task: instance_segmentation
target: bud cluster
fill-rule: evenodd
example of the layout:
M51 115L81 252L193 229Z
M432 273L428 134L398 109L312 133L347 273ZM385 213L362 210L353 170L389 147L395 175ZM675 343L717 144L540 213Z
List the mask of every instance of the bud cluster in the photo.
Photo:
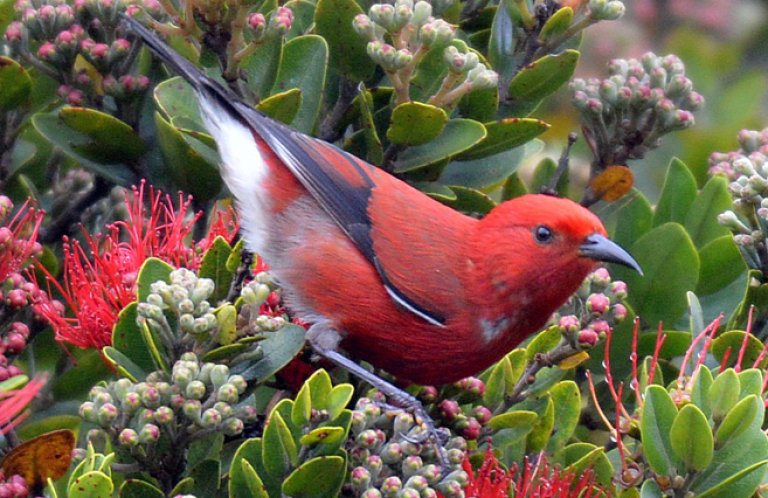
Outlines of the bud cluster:
M218 323L216 317L211 311L211 305L207 300L214 291L214 283L211 279L200 278L191 270L181 268L170 272L170 283L163 281L154 282L150 287L151 291L146 300L138 305L138 321L140 325L145 324L167 342L172 344L181 341L186 334L199 343L213 338L215 341L218 330ZM168 319L167 313L174 317L174 327Z
M551 322L559 326L563 334L569 339L571 343L588 349L594 346L610 332L615 325L623 321L627 315L627 309L624 302L627 296L627 285L621 281L612 281L609 272L604 268L598 268L586 278L577 292L553 315Z
M626 9L622 1L618 0L589 0L587 5L589 18L594 21L600 21L605 20L609 21L613 20L617 20L623 16Z
M137 53L133 44L121 36L119 25L119 15L127 8L123 0L76 0L71 6L63 0L21 0L15 4L20 20L10 24L5 33L5 40L14 52L31 61L34 65L59 82L58 96L71 105L98 104L104 93L121 102L129 102L144 94L149 84L147 77L128 75L127 71ZM75 63L78 56L89 63L93 70L85 69ZM94 72L100 73L100 78L92 78ZM152 4L155 0L149 0L148 5Z
M485 392L485 383L477 377L466 377L445 388L440 397L443 400L438 403L433 411L436 418L440 420L442 425L451 429L454 433L459 434L466 440L474 441L479 439L485 426L492 417L492 412L480 403Z
M0 472L0 497L5 498L27 498L33 496L25 480L19 475L6 476L1 469Z
M719 222L731 230L736 242L750 267L764 271L768 268L768 252L766 241L768 234L768 128L761 131L745 130L740 131L738 137L741 148L737 151L726 153L713 153L710 157L710 174L724 174L729 180L729 190L733 198L733 209L723 212L718 218Z
M251 13L248 17L247 24L251 31L251 43L255 44L259 44L282 37L291 29L294 17L292 10L286 7L279 7L266 17L262 13L258 12Z
M353 27L360 36L368 40L367 53L389 76L396 90L398 104L409 101L409 86L416 67L430 50L444 50L444 61L449 70L441 89L432 99L434 104L440 106L450 106L466 93L478 89L495 87L498 81L498 75L481 62L477 53L470 50L464 43L456 41L456 28L432 13L442 12L447 3L422 0L395 0L395 4L381 3L372 5L367 14L359 14L354 18Z
M254 279L242 287L241 294L243 305L239 311L237 328L239 336L251 336L260 334L264 332L273 332L283 327L287 322L278 287L268 272L263 271L256 274Z
M452 437L445 446L446 455L450 464L448 470L440 467L434 445L426 440L425 426L412 415L402 410L384 411L375 400L360 397L352 414L350 457L352 467L350 479L355 495L362 498L394 497L399 498L437 497L439 493L448 498L463 496L463 488L467 482L468 476L461 467L466 451L466 441L461 437Z
M573 105L579 110L586 137L595 156L600 165L626 164L628 160L641 159L648 150L658 147L662 136L673 131L688 128L694 124L693 112L699 109L704 103L703 97L693 90L692 81L685 76L685 68L681 60L673 54L661 57L649 52L638 59L615 59L608 64L609 75L607 79L574 79L570 84Z
M236 436L242 433L245 424L256 420L257 412L253 406L240 404L240 398L248 385L241 375L230 375L227 365L201 362L194 353L185 353L173 366L170 381L163 380L164 376L159 372L151 373L145 382L135 383L125 378L92 388L86 401L80 406L79 413L83 419L98 426L101 431L92 435L94 440L106 433L114 444L129 451L134 456L152 455L159 440L164 437L175 451L184 451L176 446L181 441L189 442L191 436L219 431L228 436Z
M44 212L35 210L26 203L14 212L14 205L8 196L0 195L0 382L22 373L20 369L11 363L25 350L30 337L30 327L34 319L39 317L36 306L44 295L35 281L29 279L27 271L32 262L32 258L42 255L42 247L36 240Z

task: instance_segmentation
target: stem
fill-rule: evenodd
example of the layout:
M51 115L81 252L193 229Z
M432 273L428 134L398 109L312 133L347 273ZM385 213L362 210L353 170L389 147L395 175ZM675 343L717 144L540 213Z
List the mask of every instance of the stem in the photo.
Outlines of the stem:
M563 150L558 162L558 166L551 180L547 186L542 189L542 193L556 194L557 190L557 186L561 178L565 174L569 167L570 153L573 146L577 140L577 133L571 132L568 136L567 143Z
M534 383L536 374L545 367L550 367L555 366L564 360L581 351L563 339L560 344L554 349L545 353L538 353L534 356L533 360L529 362L524 372L518 381L513 390L505 399L503 404L497 412L502 413L511 406L522 401L527 395L525 389Z
M241 262L237 268L225 301L234 302L240 294L244 282L246 278L251 275L251 268L254 258L254 254L246 249L242 249L240 254Z
M341 75L339 82L339 96L332 110L322 121L319 128L319 138L324 141L333 142L341 138L343 131L339 129L339 124L350 107L357 93L358 86L354 82Z
M387 72L388 77L392 82L395 89L396 95L396 100L395 104L397 105L408 102L410 101L409 86L409 82L403 83L398 72Z
M437 106L442 106L444 101L450 92L456 85L459 82L463 75L449 72L444 78L440 88L428 101L429 104Z

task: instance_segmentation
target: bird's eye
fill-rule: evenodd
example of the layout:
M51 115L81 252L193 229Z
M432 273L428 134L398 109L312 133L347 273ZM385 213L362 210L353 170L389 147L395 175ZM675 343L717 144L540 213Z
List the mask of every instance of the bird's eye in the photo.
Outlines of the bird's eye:
M552 229L545 225L538 225L534 230L534 234L535 240L539 243L546 244L552 241L554 235Z

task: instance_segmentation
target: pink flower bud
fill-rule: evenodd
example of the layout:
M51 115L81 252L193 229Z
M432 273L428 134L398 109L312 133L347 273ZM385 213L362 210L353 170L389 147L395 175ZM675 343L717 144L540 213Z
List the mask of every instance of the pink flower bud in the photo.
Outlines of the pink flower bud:
M54 44L50 42L44 42L39 48L37 52L37 57L43 60L49 60L53 58L56 54L56 48Z
M20 22L14 21L6 28L5 39L9 42L16 42L21 41L22 35L22 26Z
M483 406L477 406L473 408L472 413L476 420L482 425L486 425L492 417L492 413L487 407Z
M7 293L6 302L8 306L12 309L20 309L28 304L27 293L20 289L14 289Z
M601 315L605 313L608 309L610 305L610 300L605 294L601 293L596 293L589 296L586 302L586 306L588 311L595 315Z
M575 315L568 315L561 318L558 325L568 333L573 333L577 331L581 326L580 321Z
M456 401L448 399L449 400L444 400L438 405L442 418L447 422L452 422L461 413L461 409Z
M612 308L613 315L616 322L620 322L624 320L627 316L628 312L625 306L621 304L615 304Z
M578 337L578 343L583 346L587 346L592 347L596 345L599 339L599 335L593 330L588 329L584 329L579 332Z
M470 440L474 440L478 439L481 433L482 427L480 423L474 418L470 418L467 422L467 426L463 429L462 434L463 437Z
M55 15L55 9L53 5L47 4L42 6L39 10L39 16L44 20L48 20L52 19Z
M598 320L590 323L590 329L594 331L602 336L610 332L611 328L609 323L604 320Z
M266 21L264 15L260 13L251 13L248 18L248 24L251 29L256 30L263 29L266 25Z

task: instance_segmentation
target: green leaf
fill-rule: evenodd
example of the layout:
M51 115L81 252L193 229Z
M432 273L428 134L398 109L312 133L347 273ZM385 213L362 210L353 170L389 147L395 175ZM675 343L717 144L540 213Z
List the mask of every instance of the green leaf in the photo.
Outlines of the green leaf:
M261 359L255 362L244 362L231 369L233 374L240 374L248 381L263 381L287 365L299 352L304 347L305 331L301 326L289 324L274 332L266 335L266 339L259 343L265 355Z
M395 173L402 173L425 167L445 159L449 159L472 147L486 136L485 126L475 121L460 118L450 120L440 135L429 143L424 145L411 147L400 154L395 164Z
M757 395L750 395L739 402L728 412L715 433L715 441L720 448L731 439L736 438L748 429L764 408L762 401Z
M291 0L285 3L285 7L289 8L293 13L293 21L290 29L286 35L287 40L307 33L311 28L314 21L315 7L315 3L307 0Z
M314 130L321 104L322 96L325 88L328 53L329 49L325 39L316 35L304 35L293 39L285 44L276 80L272 91L272 95L296 88L301 90L302 98L301 105L295 118L291 123L292 127L302 132L309 134Z
M354 387L350 384L344 383L346 384L340 384L334 387L331 392L328 401L327 409L328 413L328 419L332 421L336 419L348 405L351 400L354 393Z
M738 436L731 437L726 443L715 452L712 463L702 472L696 475L689 489L697 496L708 496L713 497L726 496L730 498L747 498L752 497L754 492L765 476L765 459L768 454L768 437L761 429L763 414L761 410L750 426ZM719 492L710 492L714 490Z
M518 63L515 56L515 52L516 42L515 37L517 29L510 15L509 11L506 7L510 3L505 3L495 10L488 47L488 57L491 63L491 67L498 73L502 83L508 81L513 75Z
M239 473L237 470L238 466L233 464L228 485L230 498L269 498L267 490L258 474L248 461L244 459L239 459Z
M241 66L245 74L249 89L254 93L255 97L262 100L267 98L272 90L283 53L283 37L277 37L257 47L255 51L243 59Z
M651 205L646 196L642 194L639 190L634 189L621 201L622 206L616 211L616 223L611 235L611 239L622 247L630 247L652 228L652 221L654 214Z
M154 88L154 97L156 105L162 112L167 119L185 118L196 124L202 129L202 119L200 115L198 104L198 98L193 88L180 76L176 76L161 82Z
M443 109L431 105L418 102L406 102L395 107L391 114L390 125L387 131L387 137L392 143L411 146L424 144L433 140L442 133L449 118Z
M461 116L481 122L487 122L494 119L498 110L499 104L499 100L498 87L475 90L463 96L459 102L459 111Z
M656 208L653 220L653 226L658 226L668 222L684 223L684 222L697 195L697 190L695 178L685 163L674 157L668 167L660 198Z
M282 490L285 495L295 498L324 498L336 496L339 492L346 476L345 467L346 463L344 458L337 456L324 456L311 459L303 464L287 477L283 485Z
M355 0L319 0L316 5L315 16L315 32L323 37L327 41L331 56L330 65L344 76L354 81L364 81L372 77L376 67L366 50L367 42L354 31L353 24L354 17L364 12Z
M725 355L729 354L729 365L735 365L743 346L744 353L741 367L751 366L756 362L762 351L764 346L756 337L743 331L735 330L730 330L721 334L712 341L710 351L720 364L725 360ZM760 365L764 364L768 359L764 359Z
M275 477L279 478L286 475L290 469L298 464L298 449L291 433L291 432L282 416L277 411L273 411L270 416L265 428L263 436L262 460L267 471Z
M548 450L553 451L565 445L574 433L581 415L581 397L579 389L575 382L569 380L560 382L553 386L549 391L554 404L555 414L554 432L548 444Z
M728 191L727 180L719 175L714 175L705 185L693 203L686 217L684 225L697 247L701 247L713 240L730 234L729 230L718 222L717 216L732 207L732 199Z
M555 348L560 343L562 336L559 327L553 326L537 334L529 344L526 350L526 357L528 361L532 361L537 354L547 352Z
M704 364L697 368L697 369L693 379L691 390L691 402L697 406L704 414L708 418L710 417L712 412L710 395L709 394L713 381L712 373Z
M651 469L659 475L672 476L679 466L673 452L670 437L670 431L678 412L677 408L668 392L661 386L652 385L647 388L641 414L640 426L641 436L645 457Z
M547 55L533 62L519 71L511 81L508 88L508 96L512 100L512 104L515 108L521 103L537 103L557 90L572 77L579 59L579 51L569 49L555 55Z
M202 355L202 360L206 362L215 362L220 363L248 350L248 345L241 343L235 343L214 348Z
M208 299L213 305L225 299L228 294L231 283L235 274L226 267L227 261L232 252L232 249L228 242L221 236L217 236L203 256L198 274L200 278L207 278L212 280L215 286L214 291Z
M662 492L658 484L654 480L646 479L641 488L641 493L640 498L664 498Z
M120 498L165 498L166 495L158 488L147 482L137 479L127 479L121 486L118 494Z
M697 495L698 498L714 498L724 496L731 498L746 498L752 495L765 474L768 464L768 460L763 460L739 471L728 478L716 484L716 485ZM737 484L744 490L741 494L737 494L733 489ZM753 485L745 481L756 481L758 483ZM741 485L746 483L746 487Z
M483 140L456 158L461 161L485 158L511 149L523 145L549 129L550 125L539 119L525 118L509 118L484 124L487 134Z
M735 405L739 401L740 387L740 383L737 374L733 368L728 368L722 372L716 377L710 390L710 397L713 410L713 417L716 422L722 421L725 416Z
M522 410L516 410L497 415L491 418L487 426L496 431L504 429L513 429L520 432L520 436L528 434L533 428L537 420L538 416L537 412Z
M208 154L201 146L195 147L192 141L194 139L176 129L158 113L155 113L155 121L158 143L169 174L173 180L175 185L194 196L197 201L204 202L212 199L222 190L222 181L218 170L217 163L212 154Z
M14 0L0 0L0 32L4 33L9 25L15 17Z
M442 185L466 187L487 191L493 190L504 182L517 171L524 158L528 156L528 145L505 151L492 156L474 160L453 160L444 168L438 180Z
M59 147L64 153L78 161L81 166L119 185L130 185L137 182L137 178L128 166L122 161L123 157L118 155L114 163L103 163L104 156L95 159L87 153L89 148L98 150L98 146L92 138L85 134L75 130L64 122L59 113L47 113L39 112L32 117L32 124L39 133L49 141ZM104 149L111 156L119 153L114 147Z
M470 188L458 186L451 186L449 187L457 197L453 200L439 199L445 204L466 213L475 213L486 214L494 208L496 204L488 195L478 190Z
M553 39L565 33L570 26L574 16L573 8L569 7L563 7L556 11L546 22L542 28L539 37L543 40Z
M186 463L188 468L192 468L209 461L217 461L221 459L221 451L223 447L224 436L221 432L204 435L202 438L195 439L190 445L186 455Z
M362 85L356 99L360 112L360 124L365 142L366 150L366 160L372 164L379 165L383 164L383 148L381 140L378 133L374 119L374 100L371 92Z
M150 285L158 281L170 282L170 273L174 270L172 266L156 257L150 257L145 260L140 267L137 279L137 301L142 302L146 300L151 291Z
M146 377L147 372L134 363L129 357L111 346L107 346L102 349L102 353L107 360L119 371L121 375L135 382Z
M699 256L701 264L696 294L702 296L711 294L725 287L734 281L745 272L747 268L743 258L731 235L724 235L705 244L699 251Z
M92 471L84 474L75 480L70 486L68 490L68 498L111 498L114 490L114 485L111 478L103 472L96 471Z
M279 486L283 479L275 479L264 469L261 458L263 441L259 438L253 438L245 441L238 447L233 457L229 476L228 489L230 498L265 498L279 495Z
M14 60L8 57L0 56L0 88L3 90L0 93L0 110L5 111L29 106L32 83L29 73L19 64ZM4 4L0 4L1 10Z
M297 87L284 92L275 94L261 101L256 108L268 116L285 124L290 124L296 117L303 101L302 92Z
M189 473L194 482L190 494L198 496L215 496L216 492L220 488L221 474L221 461L207 460L192 468Z
M145 377L147 374L155 369L155 365L143 339L138 325L136 320L138 316L137 312L138 302L132 302L125 307L119 312L117 321L113 327L112 336L112 344L115 349L125 355L137 369L133 374L138 374L140 379Z
M329 444L334 444L343 440L345 431L340 427L324 427L317 427L301 437L300 442L301 445L311 447L322 443Z
M291 420L293 424L298 427L302 427L310 421L312 406L311 401L310 386L308 382L304 382L295 398L291 413Z
M594 470L597 481L603 485L607 485L610 483L614 473L612 464L605 453L605 449L589 443L581 442L569 445L564 448L560 456L563 462L566 467L566 471L571 472L575 475L580 475L590 468Z
M706 468L712 461L714 450L714 442L711 428L704 413L693 404L687 404L680 409L670 429L670 440L672 449L688 471L700 471Z
M327 371L323 369L319 369L304 383L310 388L311 407L317 410L327 410L329 401L332 390L332 383L329 375Z
M694 289L698 281L699 265L698 255L691 240L683 227L675 223L666 223L649 231L634 244L630 250L644 271L644 276L614 265L612 272L616 279L625 281L632 291L628 299L634 310L646 323L655 324L659 321L674 323L687 308L686 292Z
M740 400L750 395L761 396L763 389L763 372L757 368L748 368L738 373L740 385Z
M531 453L543 450L546 446L551 435L554 424L554 404L550 396L543 398L545 405L543 412L538 412L539 416L532 430L527 436L526 447L527 452Z
M64 107L59 110L58 115L62 122L71 129L88 137L89 141L69 144L74 150L92 160L105 164L136 160L143 154L146 149L144 142L129 125L111 115L90 108L72 107Z

